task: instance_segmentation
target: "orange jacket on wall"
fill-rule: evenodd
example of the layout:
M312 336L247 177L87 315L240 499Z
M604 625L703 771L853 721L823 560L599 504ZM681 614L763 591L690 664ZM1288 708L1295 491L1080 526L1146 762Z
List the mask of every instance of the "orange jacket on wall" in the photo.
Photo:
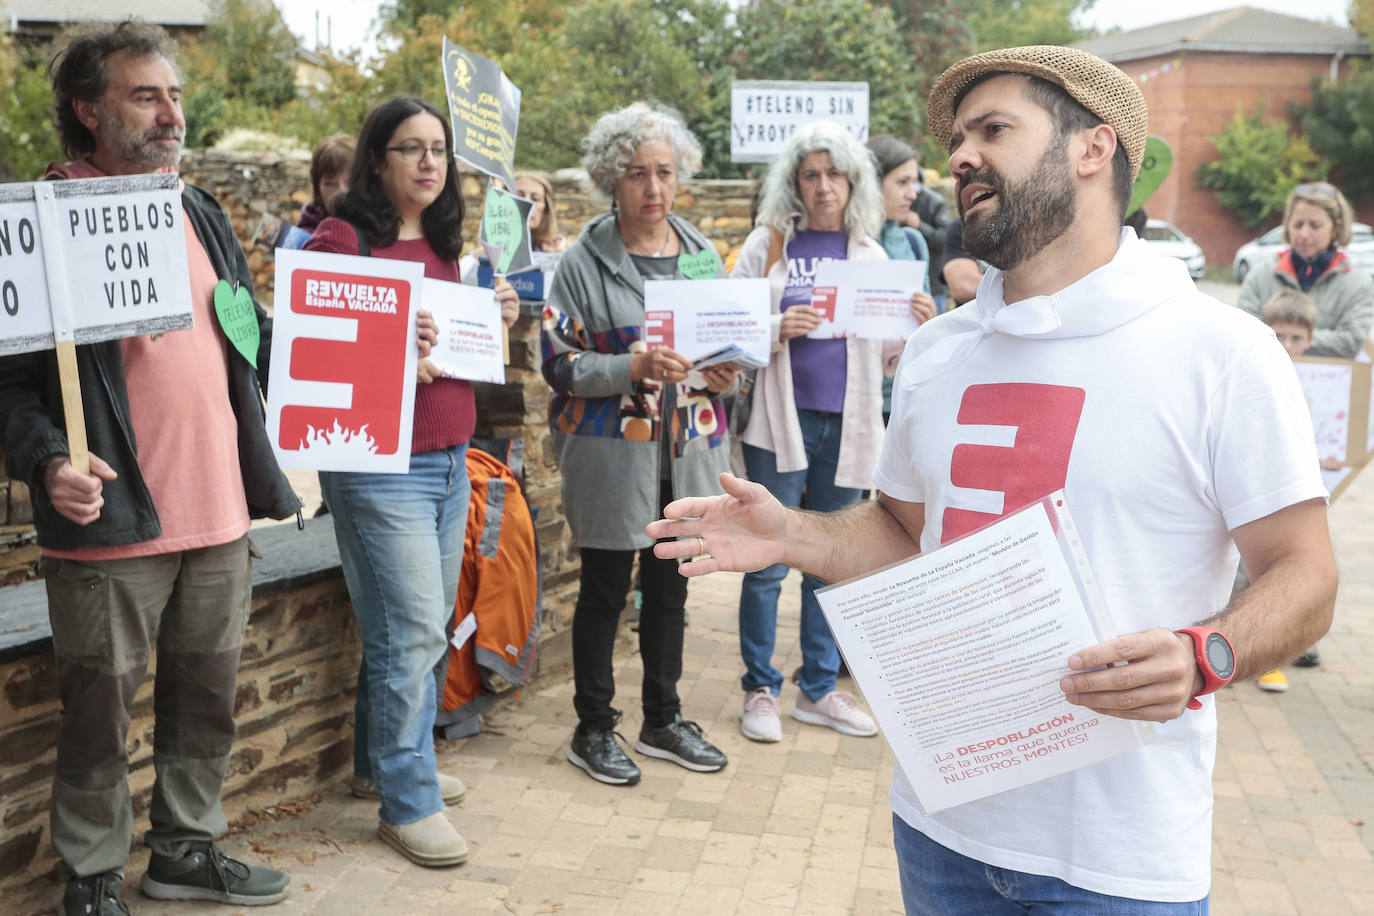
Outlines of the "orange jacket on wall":
M462 565L453 621L453 633L461 648L450 645L447 676L437 724L451 737L476 733L476 714L508 686L520 686L528 676L538 637L538 611L539 599L536 546L533 520L516 475L498 459L473 447L467 451L467 470L472 489ZM459 725L466 719L471 719L470 730Z

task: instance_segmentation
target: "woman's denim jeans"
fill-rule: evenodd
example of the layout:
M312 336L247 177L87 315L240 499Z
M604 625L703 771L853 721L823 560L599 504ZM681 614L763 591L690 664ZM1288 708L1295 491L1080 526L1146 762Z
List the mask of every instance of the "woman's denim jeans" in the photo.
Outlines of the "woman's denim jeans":
M355 775L374 779L381 797L380 819L394 825L410 823L444 809L437 783L433 736L438 687L446 672L448 630L454 609L470 496L465 444L412 455L408 474L320 472L321 489L333 518L340 555L363 646L355 713Z
M749 479L766 487L783 505L821 511L832 511L857 502L862 491L834 485L842 431L841 415L803 410L798 410L808 467L800 471L778 472L775 453L745 444L743 451ZM766 685L777 696L783 683L783 676L772 664L777 622L777 602L788 567L780 563L744 576L739 607L740 651L747 670L741 681L745 693ZM801 691L814 702L833 690L840 665L839 650L814 594L825 583L805 574L802 579L800 635L803 660L799 681Z

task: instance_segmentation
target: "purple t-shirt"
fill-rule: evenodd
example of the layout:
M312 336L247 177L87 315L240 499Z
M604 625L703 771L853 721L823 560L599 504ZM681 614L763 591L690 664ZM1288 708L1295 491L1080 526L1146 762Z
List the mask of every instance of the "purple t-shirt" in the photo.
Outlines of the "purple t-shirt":
M800 409L837 413L843 412L847 366L846 342L842 339L812 339L803 336L792 338L789 343L795 404ZM804 230L797 233L786 248L787 282L780 304L781 311L795 305L811 305L815 269L822 261L846 259L848 240L844 231Z

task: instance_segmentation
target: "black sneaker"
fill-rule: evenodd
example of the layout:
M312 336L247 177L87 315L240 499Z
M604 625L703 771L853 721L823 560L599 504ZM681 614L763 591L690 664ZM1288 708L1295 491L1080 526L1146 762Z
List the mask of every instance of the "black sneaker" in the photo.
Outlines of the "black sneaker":
M1312 648L1300 655L1293 663L1296 667L1311 668L1319 665L1319 655L1316 649Z
M575 730L567 755L569 762L583 770L594 779L611 785L633 785L639 782L641 774L639 769L621 749L616 739L616 733L612 730L585 730L580 724Z
M283 899L290 877L282 872L260 866L251 866L233 859L210 843L194 844L190 851L179 859L166 858L154 852L151 856L148 868L141 881L141 891L150 898L167 900L207 900L236 905L250 906L273 904Z
M123 875L115 870L91 876L70 878L66 886L61 907L62 916L129 916L130 911L122 900Z
M723 769L728 761L726 755L706 740L699 725L692 721L684 720L679 713L673 722L659 728L651 728L646 724L641 730L635 749L642 754L671 761L690 770L701 772L714 772Z

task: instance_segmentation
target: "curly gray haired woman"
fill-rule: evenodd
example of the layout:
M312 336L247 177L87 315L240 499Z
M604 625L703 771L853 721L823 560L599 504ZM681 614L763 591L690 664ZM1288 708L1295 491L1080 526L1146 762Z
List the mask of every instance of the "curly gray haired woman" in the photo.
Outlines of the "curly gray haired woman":
M678 181L689 178L700 169L702 158L700 144L676 111L665 106L637 102L605 115L598 120L582 143L585 153L582 163L596 188L604 194L614 196L615 189L641 144L651 141L662 141L671 149Z

